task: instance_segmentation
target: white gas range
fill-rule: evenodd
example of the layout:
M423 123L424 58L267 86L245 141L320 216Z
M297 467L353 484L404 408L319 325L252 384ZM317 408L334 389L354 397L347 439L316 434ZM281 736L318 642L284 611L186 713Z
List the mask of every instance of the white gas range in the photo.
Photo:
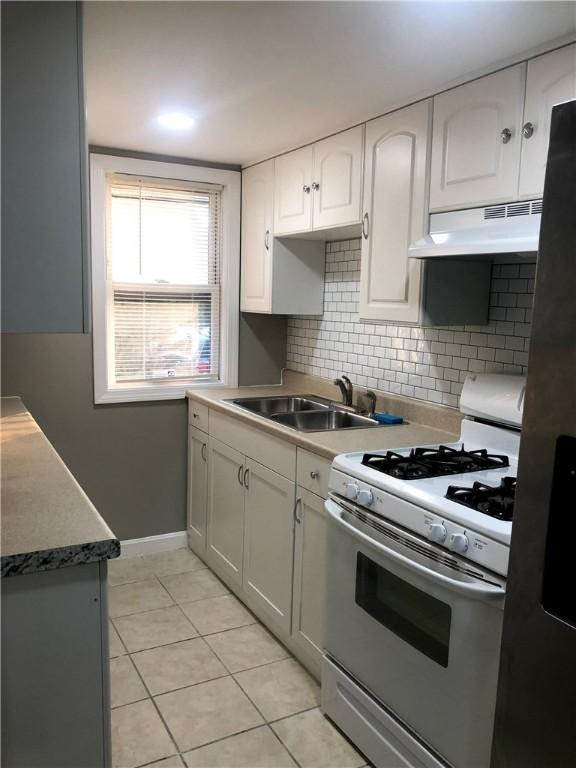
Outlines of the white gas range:
M328 554L328 590L322 700L323 709L355 742L376 766L483 768L489 767L505 589L525 380L521 376L469 375L461 395L461 410L466 414L458 443L342 455L333 460L326 508L330 518Z

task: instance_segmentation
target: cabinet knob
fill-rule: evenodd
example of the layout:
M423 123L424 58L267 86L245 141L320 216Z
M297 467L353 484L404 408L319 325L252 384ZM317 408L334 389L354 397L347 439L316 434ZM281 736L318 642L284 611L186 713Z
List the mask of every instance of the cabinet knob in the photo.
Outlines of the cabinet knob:
M531 138L534 133L534 124L531 122L526 122L523 127L522 129L522 133L523 137L527 139Z
M269 248L269 241L270 231L268 228L265 233L265 238L264 240L265 248L268 252Z
M306 185L306 183L303 187L303 189L304 193L309 194L311 190L311 189L310 185Z
M502 144L506 144L511 140L512 136L512 131L508 128L504 128L501 132L500 136Z
M318 191L320 187L319 183L317 182L313 182L312 184L312 188L314 191Z
M310 474L311 479L314 479L312 480L318 479L319 475L320 474L316 471L311 471Z

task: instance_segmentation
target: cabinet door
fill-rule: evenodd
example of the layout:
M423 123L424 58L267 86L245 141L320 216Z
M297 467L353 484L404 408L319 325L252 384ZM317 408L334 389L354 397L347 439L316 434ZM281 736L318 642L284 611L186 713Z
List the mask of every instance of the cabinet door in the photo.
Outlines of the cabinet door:
M244 538L244 487L242 483L244 468L244 456L232 448L210 437L209 446L209 463L208 524L207 537L208 541L207 554L209 561L214 563L218 571L238 585L242 583L243 544Z
M274 222L274 234L278 235L310 230L312 226L312 198L311 193L313 148L309 146L276 158L275 165L274 207L275 211Z
M522 199L537 198L543 194L544 178L550 130L551 111L554 105L576 98L576 43L548 54L536 58L528 62L526 96L525 105L519 194Z
M189 426L188 437L188 535L190 547L200 555L204 554L206 547L206 523L207 501L208 465L208 435L200 430Z
M245 592L281 628L289 633L290 627L292 596L293 551L294 522L293 513L295 483L247 458L246 491L246 521L243 583Z
M310 655L320 663L324 639L324 619L326 584L326 558L328 515L324 507L324 499L298 486L297 495L299 500L296 516L294 571L294 589L292 635L294 640Z
M363 319L398 322L418 322L420 314L420 300L423 265L420 260L408 258L408 246L427 232L427 161L432 103L428 100L367 123L366 128L364 186L364 220L361 258L360 315Z
M272 252L274 161L271 160L247 169L242 173L242 232L241 255L241 310L252 312L270 312L272 300Z
M318 229L351 224L359 222L361 217L361 199L363 126L358 126L314 144L313 174L312 178L313 214L313 228Z
M464 208L514 200L517 196L519 172L525 75L525 64L520 64L438 95L434 99L433 140L430 197L430 209L434 211Z

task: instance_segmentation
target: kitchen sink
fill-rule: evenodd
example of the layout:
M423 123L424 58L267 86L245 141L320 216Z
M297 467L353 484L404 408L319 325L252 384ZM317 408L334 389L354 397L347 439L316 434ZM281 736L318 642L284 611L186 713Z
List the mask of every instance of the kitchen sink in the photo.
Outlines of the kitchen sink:
M312 432L379 427L383 425L367 416L360 415L327 399L313 395L303 395L301 396L275 396L231 399L226 401L253 413L299 431Z
M352 429L378 427L383 425L369 417L336 408L321 410L312 410L278 414L274 414L271 419L277 423L305 432L332 431L346 429Z
M240 398L227 401L264 417L271 417L275 415L318 410L327 409L331 406L330 401L320 397L304 395L290 397L282 396L278 396L255 398Z

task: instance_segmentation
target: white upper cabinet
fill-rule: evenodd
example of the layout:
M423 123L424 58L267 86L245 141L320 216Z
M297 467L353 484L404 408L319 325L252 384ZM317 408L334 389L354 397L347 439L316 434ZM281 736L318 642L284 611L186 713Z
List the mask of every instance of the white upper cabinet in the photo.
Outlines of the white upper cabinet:
M408 258L408 245L423 236L427 230L428 155L432 106L430 99L366 123L363 236L361 259L360 314L362 319L397 322L418 322L420 317L420 301L423 264L420 260Z
M361 211L363 126L358 126L330 137L315 144L276 158L274 198L275 202L274 234L278 236L342 227L359 223Z
M261 312L270 312L272 297L272 237L273 225L274 161L270 160L245 170L242 175L242 222L241 245L242 259L241 282L241 307L242 311Z
M458 209L517 200L526 64L520 64L445 92L434 98L434 112L430 199L430 210L434 211Z
M243 170L242 179L241 292L240 310L247 312L278 314L317 314L322 312L323 306L325 253L323 243L297 239L275 239L273 235L274 200L274 167L280 160L271 160Z
M279 157L275 161L275 179L274 198L275 202L274 231L276 235L305 231L312 228L312 186L313 150L311 145Z
M551 112L554 105L576 98L576 43L548 54L536 58L528 62L526 93L520 175L519 195L521 199L539 198L543 193L544 179L549 139Z
M313 208L313 229L322 229L356 223L361 219L363 126L358 126L347 131L337 134L315 144L313 154L312 194Z

